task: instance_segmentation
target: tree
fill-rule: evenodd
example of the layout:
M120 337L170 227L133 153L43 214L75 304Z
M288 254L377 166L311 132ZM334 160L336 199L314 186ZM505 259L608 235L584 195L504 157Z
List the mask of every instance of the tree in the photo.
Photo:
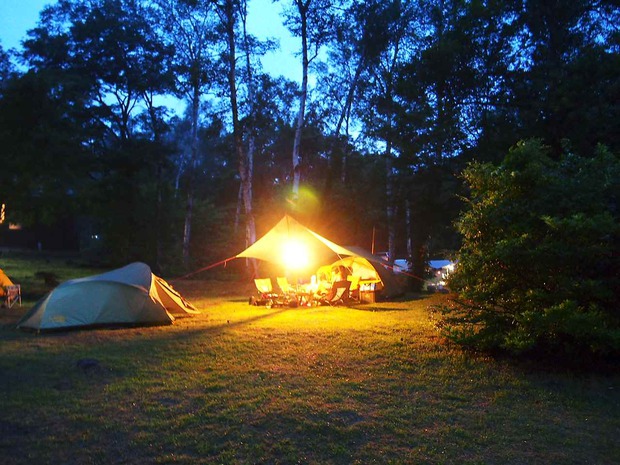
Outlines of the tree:
M422 2L416 14L416 21L412 28L415 39L398 72L394 99L399 105L399 110L394 116L394 146L399 155L394 161L395 177L394 190L400 197L399 207L404 214L394 220L402 224L402 216L406 218L404 229L407 240L407 254L413 264L413 273L417 276L424 276L427 259L455 245L448 228L458 209L454 199L459 184L454 176L460 167L459 159L476 143L481 116L493 103L497 104L498 70L502 71L506 61L501 59L505 44L503 28L510 22L505 19L505 6L500 7L494 2L464 2L448 0ZM423 281L418 279L415 283L420 288Z
M56 65L75 74L87 84L91 93L91 111L108 130L106 134L120 141L130 139L133 128L133 117L139 104L150 94L164 94L171 90L166 76L171 49L162 45L151 24L152 12L150 6L139 0L114 1L110 0L76 1L62 0L43 11L41 25L31 32L31 38L25 42L26 55L33 66L46 67L54 60L61 60ZM63 55L55 55L59 51Z
M511 15L514 28L508 52L510 66L500 81L502 90L509 98L505 107L498 106L493 119L489 120L485 130L505 139L507 134L513 134L511 144L522 138L539 137L552 148L555 156L561 156L565 139L570 139L576 149L584 153L592 152L598 143L603 143L615 151L618 147L618 116L620 111L617 78L620 68L618 49L618 24L620 20L620 10L615 0L577 0L567 4L561 1L529 0L513 9ZM506 121L498 130L497 122Z
M583 158L567 152L557 162L550 158L551 149L542 145L539 140L531 140L514 147L501 164L472 163L463 174L471 190L468 206L459 219L458 228L463 237L463 245L459 252L457 269L450 283L459 296L454 306L446 310L443 326L444 333L454 340L477 348L506 350L515 353L540 351L577 355L618 353L620 349L620 315L616 306L620 293L620 215L618 209L620 190L620 160L600 146L593 158Z
M386 216L388 232L388 258L391 264L396 257L396 193L397 189L396 178L398 173L393 161L398 157L396 118L397 114L401 111L397 94L397 85L402 64L409 54L410 42L416 37L412 32L413 19L415 15L413 2L402 2L395 0L388 3L382 11L385 17L382 21L386 26L388 32L385 45L377 55L376 59L368 69L367 84L365 88L367 105L363 121L367 135L376 144L382 147L385 170L385 190Z
M108 0L74 1L62 0L42 12L40 25L29 33L24 55L33 70L50 83L50 96L62 96L63 106L69 110L61 116L61 120L73 121L74 137L81 145L80 149L57 154L55 164L72 166L69 158L81 154L88 162L87 169L80 173L82 180L92 180L90 191L79 199L88 206L88 216L97 215L102 228L109 232L107 246L138 258L151 259L159 265L162 249L160 231L147 228L148 222L164 222L163 193L167 191L165 184L167 164L170 150L162 141L166 129L166 109L156 104L156 97L172 92L170 65L172 48L163 43L153 25L157 23L150 3L137 0L112 1ZM123 224L124 228L133 227L137 237L142 231L146 247L117 233L115 225L128 210L132 213ZM124 188L109 191L107 185L100 180L109 175L110 184ZM85 167L83 163L72 168Z
M291 4L285 12L285 24L294 35L301 38L302 77L299 98L299 110L296 118L294 142L292 156L292 168L293 174L292 197L293 201L298 200L301 177L300 151L308 94L308 77L310 64L319 54L323 46L329 42L334 30L333 20L334 16L332 9L334 0L292 0Z
M243 130L241 122L238 89L237 48L239 15L241 15L245 44L247 47L247 35L245 27L246 11L245 0L241 5L235 0L215 1L216 10L220 20L220 25L224 38L224 45L222 55L222 65L227 77L226 83L232 121L232 132L234 148L237 158L241 183L240 192L245 211L246 225L246 245L253 243L256 237L255 224L252 208L252 188L253 166L254 137L250 136L249 150L245 150L243 142ZM248 57L249 50L246 49L246 56L247 74L250 94L254 84L250 81L252 75ZM252 260L252 274L257 275L256 263ZM250 103L250 109L254 108Z
M318 86L323 96L320 103L323 107L322 120L327 122L327 130L331 131L331 145L328 155L328 170L326 176L324 195L330 197L334 181L347 182L347 156L350 149L350 128L358 125L356 110L354 104L363 74L369 66L374 65L381 54L390 43L390 22L394 19L385 12L391 10L391 4L379 1L352 1L339 15L335 15L334 26L334 33L328 47L328 72L318 75Z
M214 56L217 37L215 29L216 21L215 12L209 0L190 2L183 0L157 0L163 30L162 39L171 43L175 50L173 68L176 79L176 93L188 100L189 115L191 127L189 144L190 148L189 159L186 165L187 174L185 219L184 220L182 254L186 267L189 262L190 254L191 232L194 210L196 174L199 154L198 148L199 144L200 106L206 92L211 88L215 70Z
M71 213L77 212L81 203L80 195L88 191L89 179L87 174L92 167L93 160L84 148L80 126L79 112L71 104L71 90L57 91L57 83L49 73L30 71L21 76L15 76L4 82L0 106L0 203L6 203L12 216L10 220L28 226L38 224L51 224Z
M9 53L4 50L0 43L0 95L7 82L14 71L13 66L11 62Z

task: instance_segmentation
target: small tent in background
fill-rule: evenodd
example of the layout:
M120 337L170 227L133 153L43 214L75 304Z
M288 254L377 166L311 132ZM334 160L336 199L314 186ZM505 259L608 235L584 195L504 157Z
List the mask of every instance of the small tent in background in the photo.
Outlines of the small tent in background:
M68 281L58 286L36 304L18 323L18 328L40 330L48 330L103 325L158 325L171 324L176 316L200 313L166 282L152 273L147 264L137 262L103 274Z
M390 298L402 294L402 286L397 279L392 271L387 268L388 263L380 258L375 256L361 248L353 246L347 246L346 248L356 255L354 255L342 258L330 265L331 268L341 265L345 266L353 276L358 276L361 282L375 282L379 285L376 287L382 298Z
M14 285L13 284L13 283L9 278L4 272L1 268L0 271L0 301L5 295L5 287Z

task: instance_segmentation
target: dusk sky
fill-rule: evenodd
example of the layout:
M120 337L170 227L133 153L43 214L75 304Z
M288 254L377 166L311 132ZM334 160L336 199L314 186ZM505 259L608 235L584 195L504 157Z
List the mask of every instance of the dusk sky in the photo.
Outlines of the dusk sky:
M281 50L277 53L270 54L263 59L264 68L275 75L282 75L293 80L301 80L301 66L298 60L291 55L299 48L300 39L292 38L282 23L282 19L279 14L280 7L269 0L251 0L248 27L251 32L259 37L275 37L280 39ZM26 36L27 31L35 26L38 21L40 11L47 5L56 3L52 0L0 0L0 43L5 50L20 47L20 43Z

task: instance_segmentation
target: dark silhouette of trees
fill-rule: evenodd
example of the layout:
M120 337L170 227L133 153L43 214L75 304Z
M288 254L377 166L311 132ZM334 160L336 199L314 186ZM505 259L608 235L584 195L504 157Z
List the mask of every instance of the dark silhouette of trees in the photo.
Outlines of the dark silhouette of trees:
M0 162L0 201L11 205L10 214L26 225L70 215L86 217L106 248L165 267L182 257L187 267L204 262L207 239L191 232L195 226L234 250L254 240L260 223L274 222L286 209L334 231L343 242L369 247L374 227L377 251L387 251L390 259L411 257L416 275L422 275L427 258L459 248L459 237L452 224L462 206L458 196L466 193L460 174L470 160L500 162L511 146L535 136L550 148L549 156L559 158L567 149L588 157L601 142L614 154L620 149L619 8L613 0L543 1L411 1L304 0L276 3L284 7L282 21L300 41L299 83L271 76L261 69L261 56L276 45L253 37L248 29L252 0L60 0L43 10L38 26L29 32L19 57L0 49ZM244 221L243 235L232 225Z

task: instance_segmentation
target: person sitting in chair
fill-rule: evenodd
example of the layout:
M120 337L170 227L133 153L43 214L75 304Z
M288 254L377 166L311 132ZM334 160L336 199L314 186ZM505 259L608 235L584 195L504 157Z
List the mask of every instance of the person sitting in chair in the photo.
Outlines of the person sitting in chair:
M332 278L331 280L332 284L338 282L347 280L347 276L350 274L346 267L342 265L338 265L338 266L333 268L332 271Z
M320 299L328 294L332 286L331 278L328 272L320 271L317 274L317 279L316 290L314 294L314 299Z

